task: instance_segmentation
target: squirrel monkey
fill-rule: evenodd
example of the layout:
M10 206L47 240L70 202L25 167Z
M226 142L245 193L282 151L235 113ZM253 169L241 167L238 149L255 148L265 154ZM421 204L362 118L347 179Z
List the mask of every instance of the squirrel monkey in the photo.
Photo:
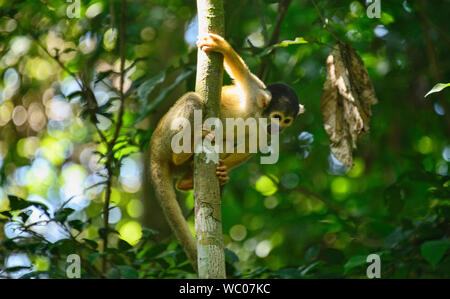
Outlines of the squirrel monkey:
M179 131L171 129L172 121L178 118L183 118L189 120L193 131L194 110L203 110L203 100L195 92L189 92L180 98L161 119L151 138L151 154L150 165L151 175L156 194L170 226L184 250L195 271L197 271L197 256L196 245L187 225L177 201L173 182L176 178L176 189L181 190L189 190L193 188L193 161L194 149L189 153L173 153L171 146L171 140ZM258 77L252 74L242 59L222 37L211 33L198 39L197 44L199 49L206 52L213 51L223 54L225 69L235 83L229 86L223 86L221 94L221 120L228 118L274 118L278 120L280 130L291 125L298 114L303 112L303 106L299 105L297 95L291 87L282 83L277 83L266 86ZM216 174L221 184L225 184L229 180L228 171L249 159L254 154L247 152L243 153L232 153L221 156L220 164L216 169ZM209 132L202 131L202 137L206 136ZM195 145L195 139L190 143Z

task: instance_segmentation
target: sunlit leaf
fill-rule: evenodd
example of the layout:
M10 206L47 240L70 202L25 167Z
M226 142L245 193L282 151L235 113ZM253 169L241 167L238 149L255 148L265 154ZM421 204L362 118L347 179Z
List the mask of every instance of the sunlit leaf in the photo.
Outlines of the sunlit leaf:
M439 83L435 85L425 96L426 97L431 94L434 93L439 92L446 88L450 86L450 83L445 83L447 84L441 83Z
M272 53L273 50L277 48L282 48L287 47L293 45L307 44L309 42L302 37L297 37L293 40L287 40L281 41L281 42L270 46L266 48L260 53L256 56L258 57L262 57L266 56L271 53Z

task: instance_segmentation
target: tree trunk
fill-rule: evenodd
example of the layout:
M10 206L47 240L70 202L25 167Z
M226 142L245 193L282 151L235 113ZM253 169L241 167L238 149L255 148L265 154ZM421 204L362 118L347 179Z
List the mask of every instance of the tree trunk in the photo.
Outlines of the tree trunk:
M197 239L198 261L198 270L199 278L225 278L225 263L222 231L220 186L216 174L216 163L208 160L205 153L195 154L194 163L195 226ZM220 117L220 103L223 73L223 56L218 53L208 53L198 50L196 86L196 91L205 102L204 119L211 117ZM197 0L199 36L209 33L224 35L224 16L222 0Z

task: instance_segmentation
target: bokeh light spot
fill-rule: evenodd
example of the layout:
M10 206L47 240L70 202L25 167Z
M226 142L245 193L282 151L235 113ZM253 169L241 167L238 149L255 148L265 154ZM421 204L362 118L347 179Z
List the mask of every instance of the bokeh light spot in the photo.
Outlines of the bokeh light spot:
M433 142L431 138L427 136L424 136L418 141L417 146L417 150L422 154L428 154L432 152L433 150Z
M272 195L277 192L277 186L272 179L265 175L262 175L257 181L255 185L255 189L263 195L265 196L269 196Z
M140 224L138 222L134 221L129 221L121 226L119 230L120 235L122 239L129 243L129 244L134 245L138 243L142 236L142 228Z
M363 174L365 169L365 165L364 160L360 158L356 158L355 160L354 158L354 167L346 175L352 178L356 178L359 177Z
M267 257L272 249L272 245L270 241L268 240L264 240L260 242L259 242L257 246L256 247L255 252L258 257L263 258Z
M240 241L244 240L247 234L247 230L245 226L241 224L237 224L232 227L229 232L232 239L236 241Z
M350 181L347 179L343 177L338 177L333 180L331 184L331 188L332 192L335 197L335 199L340 200L344 199L347 193L349 192L350 188Z
M130 201L127 206L127 211L128 215L134 218L139 218L143 213L143 206L141 201L136 199L134 199Z

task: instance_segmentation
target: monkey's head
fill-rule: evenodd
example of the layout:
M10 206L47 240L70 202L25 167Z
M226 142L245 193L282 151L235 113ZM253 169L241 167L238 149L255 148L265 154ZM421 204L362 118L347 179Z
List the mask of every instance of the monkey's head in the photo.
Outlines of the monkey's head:
M273 118L278 119L279 125L279 131L281 131L285 128L290 126L299 114L303 113L305 109L304 109L303 105L299 104L297 95L293 88L283 83L274 83L267 86L267 90L271 92L272 97L270 102L266 109L263 112L263 117L267 117L269 120ZM268 127L269 134L270 132L270 124Z

